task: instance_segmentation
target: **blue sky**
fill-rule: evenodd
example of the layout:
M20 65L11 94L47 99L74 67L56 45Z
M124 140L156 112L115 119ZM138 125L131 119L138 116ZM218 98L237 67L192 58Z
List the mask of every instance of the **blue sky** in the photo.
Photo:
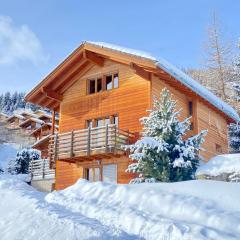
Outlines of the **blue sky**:
M172 63L180 67L201 67L200 62L202 58L203 44L206 39L206 30L211 21L214 10L223 24L227 37L236 42L240 35L240 0L172 0L167 1L153 0L107 0L103 1L95 0L81 1L65 0L43 0L39 1L25 0L9 0L1 1L0 8L0 93L8 90L28 91L46 75L84 40L97 41L103 41L150 52L154 55L163 57Z

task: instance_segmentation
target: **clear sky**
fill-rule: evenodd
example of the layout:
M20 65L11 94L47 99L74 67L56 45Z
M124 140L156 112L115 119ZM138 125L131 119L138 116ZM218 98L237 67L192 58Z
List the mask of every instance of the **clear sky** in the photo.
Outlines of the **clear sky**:
M10 0L6 1L0 0L0 92L11 90L28 91L46 75L84 40L97 41L103 41L150 52L154 55L163 57L172 63L182 68L193 67L199 67L203 49L203 44L206 39L206 29L211 20L214 11L216 12L230 38L236 42L240 35L240 0L234 0L119 0L74 0L42 0L38 1L28 0Z

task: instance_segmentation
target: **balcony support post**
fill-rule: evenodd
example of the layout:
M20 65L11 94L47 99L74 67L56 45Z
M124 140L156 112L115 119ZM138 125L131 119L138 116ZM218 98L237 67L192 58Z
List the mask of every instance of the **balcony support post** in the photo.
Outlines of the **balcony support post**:
M57 159L57 155L58 151L57 150L57 146L58 134L55 134L54 141L54 163L55 163Z
M88 131L87 146L87 156L90 156L90 153L91 149L90 151L91 147L91 129L92 128L88 127Z
M71 137L70 150L70 158L74 157L73 147L74 135L74 131L71 132Z
M108 124L106 124L105 129L105 151L107 154L108 150L108 136L109 138L108 133L109 131L108 130L109 126L108 128Z

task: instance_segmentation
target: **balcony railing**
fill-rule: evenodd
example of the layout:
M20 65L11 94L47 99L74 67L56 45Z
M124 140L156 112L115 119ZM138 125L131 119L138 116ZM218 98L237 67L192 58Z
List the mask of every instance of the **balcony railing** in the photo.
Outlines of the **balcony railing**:
M86 158L91 156L101 157L101 155L108 153L123 153L122 145L129 144L133 141L135 135L127 131L119 129L115 124L111 124L101 127L91 128L73 131L60 134L55 134L50 137L49 150L49 157L51 162L54 163L56 160L73 158L82 157Z
M29 173L32 181L33 180L47 179L51 179L55 178L55 170L51 169L50 170L49 160L47 159L39 159L37 160L31 160L30 164L29 165Z

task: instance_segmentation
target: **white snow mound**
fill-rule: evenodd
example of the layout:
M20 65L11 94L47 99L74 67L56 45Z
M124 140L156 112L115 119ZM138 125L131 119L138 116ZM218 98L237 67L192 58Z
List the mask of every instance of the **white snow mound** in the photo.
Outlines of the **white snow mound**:
M197 169L196 174L197 176L202 175L216 176L220 175L224 173L239 173L240 175L240 154L222 154L224 155L219 155L214 157L204 164Z
M90 183L85 180L79 180L76 184L64 190L51 193L46 196L46 202L53 203L60 205L64 209L95 219L108 226L117 228L129 234L136 235L145 239L172 239L176 240L193 239L219 239L240 239L240 207L239 203L240 195L240 185L236 183L230 183L211 181L190 181L175 183L150 183L126 185L116 185L99 182L94 183Z

